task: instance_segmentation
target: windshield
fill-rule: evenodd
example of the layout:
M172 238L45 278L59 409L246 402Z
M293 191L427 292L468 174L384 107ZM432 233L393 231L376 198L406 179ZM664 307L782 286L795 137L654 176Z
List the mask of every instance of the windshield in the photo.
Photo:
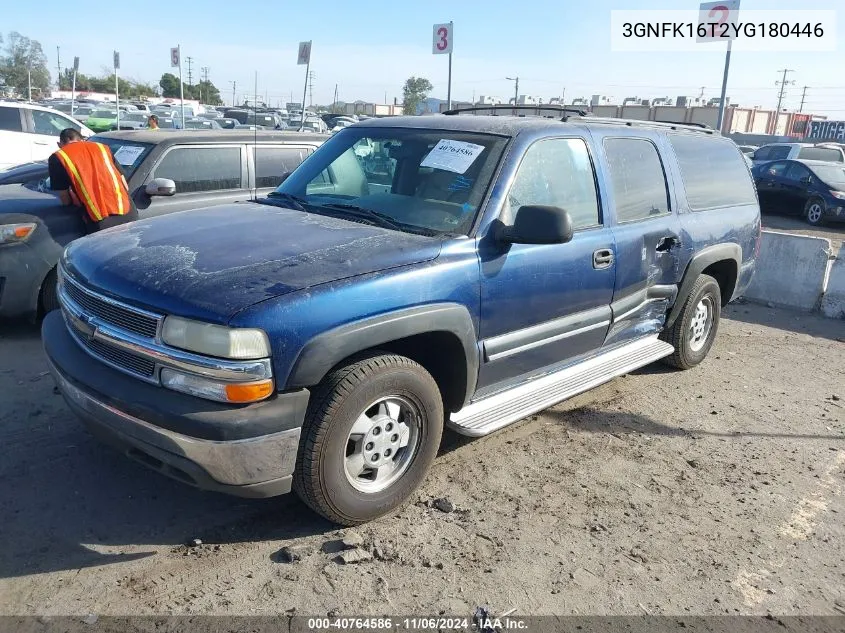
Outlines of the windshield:
M155 145L145 143L141 143L122 139L110 138L94 135L90 140L98 142L108 146L111 150L116 162L120 165L128 180L146 157Z
M833 165L813 165L811 169L822 182L835 189L845 191L845 166Z
M507 140L501 136L463 132L402 128L353 128L340 131L302 164L277 190L277 195L296 196L308 211L344 216L343 209L332 210L331 205L344 205L349 212L374 212L411 232L468 233L484 198Z
M106 118L104 119L112 118L116 118L116 111L112 110L96 110L91 114L91 118Z

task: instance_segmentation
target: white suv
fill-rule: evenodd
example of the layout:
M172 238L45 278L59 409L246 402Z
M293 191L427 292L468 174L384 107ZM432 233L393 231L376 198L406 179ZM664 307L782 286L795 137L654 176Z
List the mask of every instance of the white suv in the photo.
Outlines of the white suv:
M67 128L74 128L86 137L93 135L93 131L67 115L54 109L27 103L11 102L0 102L0 169L34 161L45 160L56 150L60 132Z
M845 150L837 145L831 144L781 143L774 143L759 147L752 155L753 164L757 164L776 160L795 159L819 160L830 162L845 163Z

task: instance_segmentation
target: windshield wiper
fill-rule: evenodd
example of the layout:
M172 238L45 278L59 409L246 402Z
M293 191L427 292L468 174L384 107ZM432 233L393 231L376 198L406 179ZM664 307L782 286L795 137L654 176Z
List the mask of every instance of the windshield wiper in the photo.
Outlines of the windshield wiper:
M385 228L389 228L395 230L402 230L410 226L397 222L389 215L356 205L347 203L338 203L331 202L327 203L320 203L320 207L339 210L350 216L370 221ZM417 227L410 227L416 229Z
M307 202L305 199L290 193L273 191L269 193L267 197L276 200L280 200L288 204L289 208L301 211L307 211L306 206Z

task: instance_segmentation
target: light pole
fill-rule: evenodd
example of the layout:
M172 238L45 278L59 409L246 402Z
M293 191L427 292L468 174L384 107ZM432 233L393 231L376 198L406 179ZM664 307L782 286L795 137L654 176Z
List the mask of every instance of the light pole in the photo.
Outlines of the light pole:
M518 105L519 87L519 76L512 78L507 76L506 79L515 82L515 90L514 105L514 109Z

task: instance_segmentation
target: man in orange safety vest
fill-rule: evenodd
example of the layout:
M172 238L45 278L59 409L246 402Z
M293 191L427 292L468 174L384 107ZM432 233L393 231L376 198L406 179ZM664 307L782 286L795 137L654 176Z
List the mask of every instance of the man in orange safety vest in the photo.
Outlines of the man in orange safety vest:
M108 145L92 141L86 141L76 129L68 128L59 133L59 150L49 157L48 162L51 189L58 192L63 205L81 206L85 211L83 216L88 234L138 219L137 210L129 194L125 177L115 161Z

